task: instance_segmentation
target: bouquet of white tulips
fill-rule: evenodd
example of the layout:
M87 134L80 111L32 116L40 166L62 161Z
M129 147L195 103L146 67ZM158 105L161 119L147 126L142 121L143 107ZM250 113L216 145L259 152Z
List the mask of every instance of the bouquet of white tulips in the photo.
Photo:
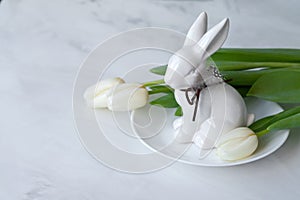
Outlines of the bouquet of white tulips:
M243 96L252 96L280 103L300 103L300 50L296 49L221 49L211 57L212 58L222 74L227 80L232 80L227 83L236 89ZM146 105L150 94L162 94L160 97L148 103L154 105L159 105L168 108L174 108L176 116L181 116L182 112L180 107L174 97L174 90L164 83L163 79L145 83L126 83L120 78L113 78L100 81L99 83L87 89L84 95L87 105L93 108L107 108L113 111L125 111L137 109ZM241 127L233 130L228 133L217 142L217 153L223 160L235 160L242 159L254 153L258 145L258 138L275 130L287 129L300 126L300 107L295 107L278 114L261 119L255 122L248 127ZM151 69L152 73L164 76L167 66L165 65Z

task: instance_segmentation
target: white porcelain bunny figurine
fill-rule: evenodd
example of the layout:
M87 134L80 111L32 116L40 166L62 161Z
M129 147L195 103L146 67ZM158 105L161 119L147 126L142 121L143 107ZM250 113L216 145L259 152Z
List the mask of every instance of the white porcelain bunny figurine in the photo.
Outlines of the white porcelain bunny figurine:
M178 104L182 107L183 117L174 122L178 130L177 140L182 143L188 143L193 142L198 146L205 149L214 147L219 137L236 128L244 126L253 121L254 115L248 115L245 103L243 99L238 92L224 81L218 72L217 67L207 66L207 59L221 47L227 37L229 28L229 19L226 18L209 30L207 32L207 15L204 11L199 16L190 29L185 40L183 47L170 58L165 76L165 82L170 86L175 89L175 97Z

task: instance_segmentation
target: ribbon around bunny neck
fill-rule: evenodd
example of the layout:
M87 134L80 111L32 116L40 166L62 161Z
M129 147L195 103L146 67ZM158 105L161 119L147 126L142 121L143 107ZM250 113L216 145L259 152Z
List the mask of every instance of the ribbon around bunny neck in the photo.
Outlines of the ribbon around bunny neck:
M185 92L185 96L187 101L190 105L195 105L193 115L192 121L195 121L197 113L199 101L201 91L205 88L209 86L204 83L198 87L194 88L191 87L186 89L182 89L179 91L183 91ZM226 80L218 70L216 67L212 66L210 66L213 70L212 77L214 77L220 79L225 82L233 81L231 80L233 79ZM189 96L189 92L194 92L194 95L190 98ZM222 83L220 82L216 84L218 84ZM216 85L215 84L211 84L214 85Z
M192 121L195 121L196 116L198 107L199 100L200 96L200 91L201 93L202 89L206 88L208 86L205 84L203 84L203 86L196 88L192 88L182 89L180 90L185 92L185 96L187 101L190 105L194 105L195 103L195 107L194 109ZM194 94L191 99L189 96L189 92L194 92Z

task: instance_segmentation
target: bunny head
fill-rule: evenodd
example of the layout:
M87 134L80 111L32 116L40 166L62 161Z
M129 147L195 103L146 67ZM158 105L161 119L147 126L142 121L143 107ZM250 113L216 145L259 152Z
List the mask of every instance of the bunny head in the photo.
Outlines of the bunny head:
M176 89L194 88L199 86L204 80L203 74L206 69L206 62L208 58L220 48L226 39L228 34L229 26L229 20L227 17L208 31L207 30L207 14L204 12L199 15L199 16L193 24L188 32L186 39L182 48L173 55L169 60L167 70L164 78L166 83L173 88Z

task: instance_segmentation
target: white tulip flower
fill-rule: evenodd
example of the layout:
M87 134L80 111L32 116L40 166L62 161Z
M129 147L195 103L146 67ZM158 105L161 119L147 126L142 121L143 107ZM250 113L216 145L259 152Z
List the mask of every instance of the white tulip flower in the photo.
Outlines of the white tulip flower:
M96 84L86 89L85 93L84 94L84 98L88 106L94 108L106 108L107 106L107 100L112 88L115 86L119 84L125 83L126 82L122 79L118 77L115 78L107 79L102 80Z
M255 133L250 129L246 127L239 127L223 135L217 145L217 152L218 156L224 160L232 161L242 159L252 155L257 148L258 144L258 139Z
M111 91L111 94L109 94L108 101L108 108L113 111L128 111L136 109L145 106L148 101L148 92L141 84L135 83L123 83L125 84L120 84L115 86Z

